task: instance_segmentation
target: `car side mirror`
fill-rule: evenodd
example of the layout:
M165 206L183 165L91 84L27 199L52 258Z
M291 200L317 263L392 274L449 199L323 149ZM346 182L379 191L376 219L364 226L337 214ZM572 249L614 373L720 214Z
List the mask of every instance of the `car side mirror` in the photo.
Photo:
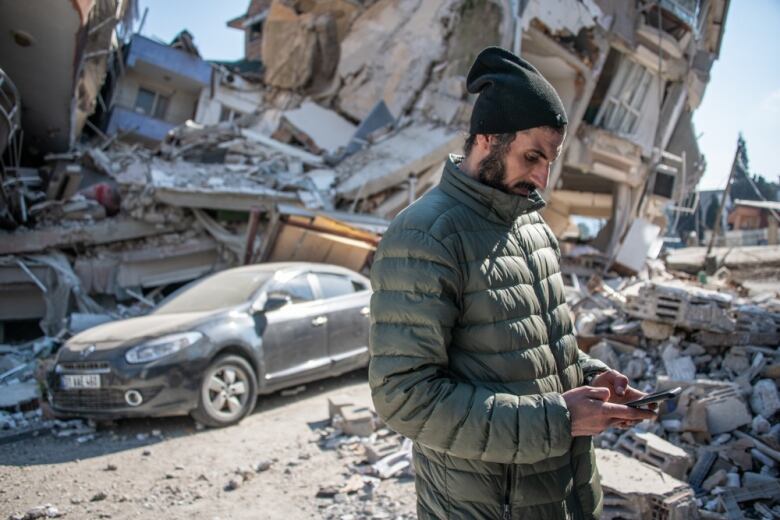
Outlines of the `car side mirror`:
M279 293L272 293L267 296L265 303L262 308L264 312L269 312L283 307L293 302L290 296L285 294Z

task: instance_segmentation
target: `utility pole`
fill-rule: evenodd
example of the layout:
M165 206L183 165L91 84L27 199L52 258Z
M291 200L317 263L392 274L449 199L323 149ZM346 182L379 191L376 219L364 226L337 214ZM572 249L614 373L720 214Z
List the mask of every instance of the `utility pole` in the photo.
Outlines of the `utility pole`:
M721 225L722 215L726 202L726 200L729 195L733 178L742 149L743 143L741 136L740 135L736 152L733 160L731 169L718 210L714 228L708 246L704 261L704 265L707 266L707 260L709 257L714 244L715 237L719 234Z

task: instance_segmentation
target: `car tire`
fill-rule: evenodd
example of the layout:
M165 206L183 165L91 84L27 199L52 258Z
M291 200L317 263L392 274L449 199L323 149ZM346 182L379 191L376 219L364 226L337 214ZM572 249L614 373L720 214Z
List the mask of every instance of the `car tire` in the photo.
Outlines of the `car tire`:
M209 427L223 427L236 424L253 411L257 400L257 384L255 371L252 367L244 358L234 355L225 355L216 358L207 369L199 389L198 407L190 413L195 420Z

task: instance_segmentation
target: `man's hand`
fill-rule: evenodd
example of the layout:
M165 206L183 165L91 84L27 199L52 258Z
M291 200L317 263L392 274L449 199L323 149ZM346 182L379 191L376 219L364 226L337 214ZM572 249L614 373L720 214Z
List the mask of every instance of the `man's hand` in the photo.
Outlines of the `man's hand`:
M609 403L624 404L631 401L640 399L648 394L630 386L627 377L614 369L610 369L605 372L600 373L591 381L591 386L606 388L610 390L610 394ZM619 428L628 428L640 421L624 421L613 425ZM655 411L658 405L652 404L648 408Z
M590 386L607 388L610 392L609 403L624 404L631 401L639 399L647 395L647 394L629 386L629 382L626 376L615 370L610 369L594 377Z
M632 408L624 405L608 402L610 398L610 390L606 388L599 388L587 386L583 386L568 391L562 394L564 400L571 415L571 428L573 437L597 435L609 427L635 423L645 419L654 419L656 415L653 411Z

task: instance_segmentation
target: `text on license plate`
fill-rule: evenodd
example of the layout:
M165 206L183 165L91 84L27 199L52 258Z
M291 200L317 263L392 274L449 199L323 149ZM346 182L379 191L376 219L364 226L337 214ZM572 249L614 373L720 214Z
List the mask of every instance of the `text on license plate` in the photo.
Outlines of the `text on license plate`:
M83 375L62 375L62 387L65 389L81 389L100 388L101 384L100 375L96 374L87 374Z

